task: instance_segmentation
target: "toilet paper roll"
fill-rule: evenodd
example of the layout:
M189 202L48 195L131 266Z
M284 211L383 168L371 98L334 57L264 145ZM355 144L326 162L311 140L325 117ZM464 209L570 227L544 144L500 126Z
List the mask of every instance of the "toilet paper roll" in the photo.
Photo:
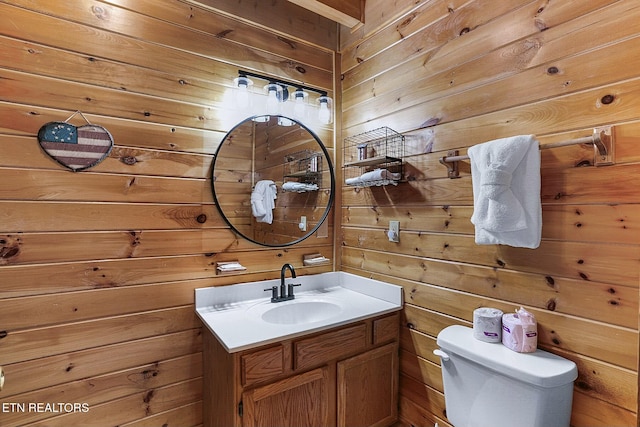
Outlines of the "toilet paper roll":
M474 310L473 317L473 337L481 341L498 343L502 341L502 320L503 312L499 309L483 307Z
M522 307L514 313L508 313L504 315L502 320L503 324L502 343L507 347L516 352L526 353L535 352L537 348L537 321L533 315Z

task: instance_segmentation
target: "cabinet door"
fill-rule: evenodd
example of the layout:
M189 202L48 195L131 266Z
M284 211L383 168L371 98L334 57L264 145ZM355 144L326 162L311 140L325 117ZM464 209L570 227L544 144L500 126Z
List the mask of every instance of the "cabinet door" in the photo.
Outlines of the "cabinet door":
M398 409L398 378L399 374L398 359L398 343L393 343L345 360L338 363L337 371L338 399L338 427L378 427L389 426L397 421Z
M277 382L245 391L242 395L244 412L242 423L243 427L320 427L329 425L328 414L329 373L327 366L281 380Z

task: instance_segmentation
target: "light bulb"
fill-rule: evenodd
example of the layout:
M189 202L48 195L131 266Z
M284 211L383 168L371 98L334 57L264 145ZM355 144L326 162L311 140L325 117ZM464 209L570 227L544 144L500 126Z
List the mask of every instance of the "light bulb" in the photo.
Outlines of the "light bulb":
M329 99L326 97L320 97L318 100L319 104L319 108L318 117L319 121L324 124L331 124L331 110L329 107Z
M305 98L309 95L301 89L297 89L293 94L294 98L294 104L293 113L295 117L300 118L304 118L306 113Z
M249 87L253 85L253 82L246 77L242 76L234 79L234 83L237 89L235 96L235 101L238 107L245 108L249 106L251 101L250 96Z
M274 84L270 84L266 86L267 93L266 108L267 114L273 115L278 114L279 105L278 92L278 86Z
M246 85L239 85L238 88L237 99L237 103L239 107L247 107L249 104L249 96L248 89Z

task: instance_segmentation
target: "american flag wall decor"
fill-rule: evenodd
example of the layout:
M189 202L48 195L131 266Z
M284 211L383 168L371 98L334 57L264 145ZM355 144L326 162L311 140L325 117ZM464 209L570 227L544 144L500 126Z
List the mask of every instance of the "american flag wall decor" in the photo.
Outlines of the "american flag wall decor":
M67 122L49 122L42 126L38 133L38 140L45 153L62 165L74 171L80 171L97 165L108 156L113 146L113 139L110 133L103 126L89 124L77 127Z

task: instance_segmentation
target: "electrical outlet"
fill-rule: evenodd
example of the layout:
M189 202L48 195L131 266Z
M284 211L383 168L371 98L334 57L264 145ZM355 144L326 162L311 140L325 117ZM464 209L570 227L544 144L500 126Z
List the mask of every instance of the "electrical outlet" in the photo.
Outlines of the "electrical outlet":
M307 231L307 220L306 216L301 216L299 224L299 227L301 231Z
M399 226L400 222L398 221L389 221L389 225L388 236L390 242L399 242Z

